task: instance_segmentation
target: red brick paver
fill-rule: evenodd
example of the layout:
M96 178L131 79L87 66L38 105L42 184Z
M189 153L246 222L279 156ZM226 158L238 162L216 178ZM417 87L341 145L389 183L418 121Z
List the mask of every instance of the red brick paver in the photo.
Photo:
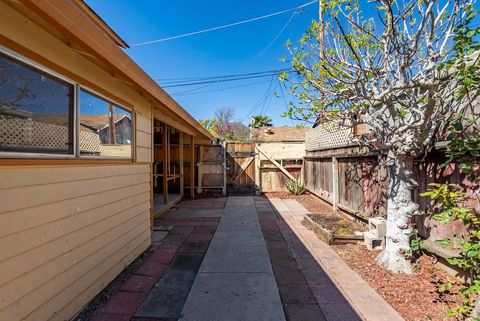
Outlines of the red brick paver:
M181 251L188 251L193 252L198 251L205 252L208 245L213 236L220 218L212 217L191 219L185 218L179 219L171 218L155 221L154 226L174 226L169 233L159 244L151 254L147 257L139 268L129 278L122 286L94 316L92 321L177 321L177 318L146 318L134 317L134 315L148 294L167 270L175 255Z
M359 318L339 291L309 252L298 237L284 221L281 217L272 212L259 214L261 228L264 236L285 312L288 321L359 321ZM336 309L343 309L343 312L335 315L330 313L332 303ZM325 301L326 296L334 297L335 301ZM325 312L323 310L325 305L329 305Z
M135 292L139 292L148 293L151 289L156 283L158 279L158 278L154 276L138 275L132 275L122 287L120 290L122 291Z
M168 265L148 261L143 263L135 273L140 275L155 276L159 278L163 275L166 270L168 266Z
M113 295L107 303L103 308L103 312L108 313L115 314L128 315L132 316L136 311L146 296L146 293L136 292L131 292L119 291Z

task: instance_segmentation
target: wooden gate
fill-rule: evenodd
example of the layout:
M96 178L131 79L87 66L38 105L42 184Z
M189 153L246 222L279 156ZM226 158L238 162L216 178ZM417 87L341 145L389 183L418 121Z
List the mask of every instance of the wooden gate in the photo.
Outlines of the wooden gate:
M242 195L255 193L255 145L252 143L226 143L225 147L227 156L227 189L229 194L240 194Z
M226 165L225 158L225 151L222 145L199 145L199 161L197 165L198 167L198 185L197 192L202 194L206 190L222 190L222 194L226 196L226 176L225 169Z

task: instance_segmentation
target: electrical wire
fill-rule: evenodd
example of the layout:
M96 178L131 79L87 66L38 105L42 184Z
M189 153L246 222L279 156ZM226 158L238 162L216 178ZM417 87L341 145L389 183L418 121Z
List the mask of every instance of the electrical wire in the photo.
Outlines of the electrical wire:
M295 11L290 17L286 23L283 27L267 45L267 46L260 51L254 58L249 61L248 62L247 64L251 63L255 61L260 57L266 52L270 49L270 48L282 34L288 26L292 21L295 16L297 15L297 11Z
M252 113L255 109L259 107L262 103L263 102L267 99L269 94L272 87L273 82L275 78L273 75L272 77L269 84L269 85L267 89L261 97L252 107L245 116L240 122L242 122L246 120Z
M269 82L270 81L261 81L257 82L250 83L234 86L219 88L209 90L197 91L198 90L202 88L199 88L193 90L180 92L175 93L171 93L171 95L180 96L190 95L206 93L232 89L243 87L252 86L252 85L261 84Z
M226 82L243 80L250 79L261 78L273 76L278 76L280 72L273 72L273 73L257 75L247 76L238 77L234 78L226 78L207 80L203 81L178 83L169 84L165 85L160 85L164 88L180 87L198 85L216 83L221 83ZM289 73L294 72L293 70L292 70L285 71Z
M215 76L190 77L184 78L172 78L166 79L158 78L154 78L154 80L161 82L166 85L174 84L179 83L197 81L211 80L222 79L234 78L248 76L265 75L269 75L291 70L292 69L276 69L278 70L273 70L253 72L248 73L232 74L223 75ZM162 81L165 80L165 82Z
M286 110L286 113L289 109L289 106L285 97L285 92L284 94L283 85L285 84L280 83L280 88L283 100ZM292 119L290 119L293 127L294 123Z
M218 30L252 22L259 20L268 18L289 12L298 10L309 6L318 2L314 0L297 7L284 10L265 15L236 22L228 24L210 28L201 30L179 35L159 39L138 43L134 44L129 47L138 47L158 43L168 41L200 34Z

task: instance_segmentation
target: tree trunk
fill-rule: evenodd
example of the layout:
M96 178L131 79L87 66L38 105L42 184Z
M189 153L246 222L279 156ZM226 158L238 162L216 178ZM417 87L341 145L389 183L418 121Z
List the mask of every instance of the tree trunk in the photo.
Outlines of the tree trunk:
M477 296L477 297L476 301L475 306L471 314L471 318L469 318L473 321L475 317L480 317L480 296Z
M384 249L377 258L377 262L392 272L405 273L411 273L411 262L406 256L410 248L410 235L412 228L409 223L412 216L417 209L417 205L412 200L412 189L415 185L413 178L413 159L394 155L391 160L391 165L389 166L390 174L390 179L387 210L387 220L386 245Z

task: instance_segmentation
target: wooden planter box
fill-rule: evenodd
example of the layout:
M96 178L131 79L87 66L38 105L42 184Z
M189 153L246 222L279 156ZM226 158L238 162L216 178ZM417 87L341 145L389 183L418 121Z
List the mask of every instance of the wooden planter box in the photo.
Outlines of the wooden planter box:
M318 237L329 245L334 244L356 243L364 240L363 236L341 234L337 234L330 230L325 228L319 224L315 222L305 213L303 224L308 228L315 232Z

